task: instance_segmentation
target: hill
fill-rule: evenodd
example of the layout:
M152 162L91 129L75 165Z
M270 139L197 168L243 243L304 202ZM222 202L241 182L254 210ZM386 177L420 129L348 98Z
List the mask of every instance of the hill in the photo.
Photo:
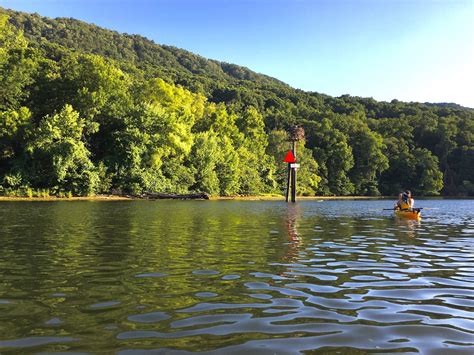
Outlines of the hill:
M1 51L0 132L0 180L6 193L30 189L49 189L53 192L70 191L76 194L88 194L113 190L186 192L199 191L224 195L282 191L286 166L279 162L287 147L285 130L293 124L302 124L306 131L306 143L299 149L301 194L360 195L395 194L401 189L409 187L417 194L474 195L474 110L454 104L406 103L394 100L390 103L346 95L336 98L327 95L294 89L278 80L237 65L210 60L178 48L159 45L141 36L121 34L73 19L50 19L36 15L0 9L3 20L1 30Z

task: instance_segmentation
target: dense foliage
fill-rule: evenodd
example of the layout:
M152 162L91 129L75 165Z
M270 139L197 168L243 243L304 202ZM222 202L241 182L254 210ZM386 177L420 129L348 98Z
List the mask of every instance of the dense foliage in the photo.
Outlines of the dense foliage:
M140 36L123 35L72 19L49 19L37 16L0 9L0 189L5 194L69 194L86 195L116 191L139 193L146 191L173 192L204 192L223 195L281 192L285 185L286 165L281 161L289 146L285 131L293 124L302 124L306 132L306 141L299 144L297 157L302 167L299 173L299 193L309 195L395 195L403 188L411 188L417 195L474 195L474 110L453 104L404 103L394 100L390 103L349 96L333 97L294 89L277 80L235 65L209 60L177 48L158 45Z

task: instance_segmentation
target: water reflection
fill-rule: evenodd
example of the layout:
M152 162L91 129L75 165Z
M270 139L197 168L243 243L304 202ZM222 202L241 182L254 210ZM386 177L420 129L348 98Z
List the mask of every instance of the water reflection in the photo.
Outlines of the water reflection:
M298 235L297 226L298 220L301 216L301 207L296 204L289 204L287 207L286 226L287 230L288 242L288 249L286 254L283 258L288 262L294 262L297 260L300 248L302 245L302 238Z
M415 238L417 235L417 230L420 230L421 225L421 221L419 220L412 220L400 218L395 218L397 224L400 230L404 233L406 233L406 236L410 238Z
M153 350L169 353L176 351L287 353L314 351L456 352L469 354L474 344L474 270L473 225L470 216L474 207L459 209L446 220L435 214L421 221L404 221L371 212L368 203L355 204L351 201L288 204L277 202L163 202L136 201L104 203L75 202L63 203L0 203L0 351L55 352L109 352L134 353ZM376 208L384 202L372 201Z

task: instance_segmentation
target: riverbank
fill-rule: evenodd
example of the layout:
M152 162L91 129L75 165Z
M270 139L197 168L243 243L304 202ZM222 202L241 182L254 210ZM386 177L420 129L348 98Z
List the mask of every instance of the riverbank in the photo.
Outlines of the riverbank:
M45 197L14 197L0 196L0 202L5 201L123 201L146 200L157 200L155 199L151 199L128 196L106 195L97 195L95 196L62 198L53 196ZM399 197L396 196L298 196L296 201L315 201L338 200L381 200L379 199L395 200ZM241 201L284 201L286 198L282 195L257 195L253 196L209 196L210 201L228 201L232 200ZM435 199L474 199L472 196L439 196L431 197L417 197L418 200ZM161 200L166 200L166 198L161 198Z
M383 199L396 199L396 197L384 196L297 196L297 200L360 200ZM256 196L230 196L228 197L224 196L210 197L210 200L232 200L265 201L284 201L286 196L280 195L258 195Z
M45 197L20 197L0 196L0 201L107 201L111 201L118 200L116 201L125 200L132 200L132 198L124 196L108 195L94 195L96 196L78 197L80 196L66 198L66 197L62 198L53 196Z
M96 196L60 198L55 196L43 197L20 197L0 196L0 201L115 201L138 200L143 200L143 198L127 196L107 195L94 195ZM238 196L210 196L209 200L213 201L228 200L251 201L285 201L285 196L281 195L270 195ZM393 196L298 196L296 200L359 200L382 199L397 199Z

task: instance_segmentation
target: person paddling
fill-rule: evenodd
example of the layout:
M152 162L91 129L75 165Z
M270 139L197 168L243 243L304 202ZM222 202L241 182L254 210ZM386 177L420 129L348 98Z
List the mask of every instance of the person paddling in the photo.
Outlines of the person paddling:
M407 190L399 194L399 199L395 205L395 209L400 210L410 210L414 208L414 200L411 195L411 191Z

